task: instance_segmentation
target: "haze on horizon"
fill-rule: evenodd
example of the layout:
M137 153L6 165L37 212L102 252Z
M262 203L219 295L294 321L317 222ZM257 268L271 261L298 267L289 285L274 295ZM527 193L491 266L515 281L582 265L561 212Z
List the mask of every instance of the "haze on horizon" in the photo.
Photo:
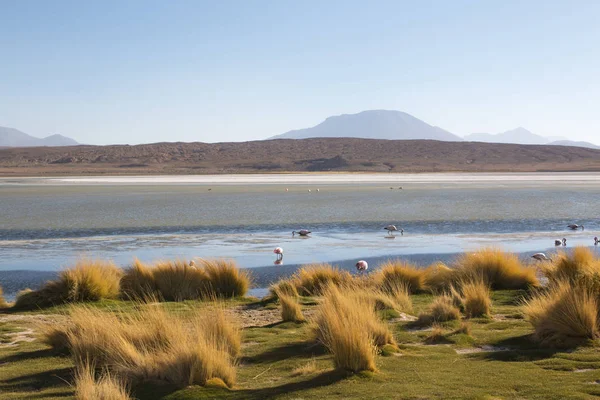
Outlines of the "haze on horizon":
M330 116L376 109L400 110L461 136L478 132L498 133L522 126L537 134L599 143L600 117L596 109L600 101L600 56L596 49L600 39L600 2L580 1L479 2L467 1L376 1L367 3L354 1L303 2L281 1L217 2L184 0L169 2L135 0L94 2L29 0L16 2L0 0L0 53L3 59L0 69L0 126L12 127L39 137L60 134L91 144L191 141L215 142L263 139L292 130L315 126Z

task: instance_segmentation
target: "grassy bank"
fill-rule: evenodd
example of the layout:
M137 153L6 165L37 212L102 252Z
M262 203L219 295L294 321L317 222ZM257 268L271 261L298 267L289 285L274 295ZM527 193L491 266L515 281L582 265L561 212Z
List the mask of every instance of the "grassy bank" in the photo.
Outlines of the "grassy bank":
M405 264L388 266L366 277L354 277L329 266L311 266L277 285L267 299L225 296L221 299L201 296L179 301L133 301L122 296L94 301L65 303L40 310L5 310L0 313L0 399L71 398L78 393L100 393L104 390L137 399L179 399L218 398L222 399L423 398L499 398L580 399L600 396L600 360L598 330L600 261L579 248L573 256L562 255L552 264L540 264L532 276L531 268L515 263L511 255L489 253L464 266L417 268Z

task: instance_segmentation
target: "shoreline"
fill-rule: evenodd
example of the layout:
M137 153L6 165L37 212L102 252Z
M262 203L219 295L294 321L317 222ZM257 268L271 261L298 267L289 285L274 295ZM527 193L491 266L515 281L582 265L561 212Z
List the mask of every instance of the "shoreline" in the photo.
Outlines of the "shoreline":
M0 272L0 285L4 290L5 299L12 302L17 292L27 288L36 290L45 282L56 278L60 271L35 270L6 270ZM253 279L253 286L248 295L262 297L267 293L269 285L283 278L289 277L302 267L310 264L289 264L291 265L270 266L251 268L240 267L240 269L250 272ZM424 268L436 262L442 262L451 266L464 252L456 252L454 253L441 253L411 254L399 256L391 255L364 258L369 262L369 272L375 271L383 263L389 260L401 260L416 264L419 268ZM327 263L354 274L356 259L351 259L333 261ZM522 260L530 260L531 252L515 252ZM543 250L549 254L556 250L552 248Z
M497 185L501 183L562 183L566 182L595 183L600 183L600 173L596 172L449 172L396 173L350 172L330 173L306 173L298 172L267 174L258 174L254 173L242 174L175 175L106 175L88 176L83 175L53 176L0 176L0 185L90 185L149 184L156 185L160 184L233 185L274 185L281 184L292 185L315 184L377 184L382 183L427 184L452 184L461 183L465 184L492 183Z

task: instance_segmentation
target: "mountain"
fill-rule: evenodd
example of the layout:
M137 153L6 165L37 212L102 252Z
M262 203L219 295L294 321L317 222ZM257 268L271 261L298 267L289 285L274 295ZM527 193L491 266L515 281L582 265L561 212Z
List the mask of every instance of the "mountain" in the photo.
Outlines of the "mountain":
M0 147L26 147L49 146L68 146L79 145L76 141L70 138L57 134L40 139L13 128L4 127L0 127Z
M438 127L430 125L404 112L385 110L372 110L361 112L357 114L346 114L330 117L321 123L311 128L294 130L272 137L271 139L285 138L290 139L300 139L322 137L350 137L355 138L399 140L424 139L446 141L463 141L460 137Z
M600 149L600 146L587 142L583 141L558 140L548 143L548 145L567 146L581 147L593 149Z
M475 142L500 143L529 144L541 145L542 144L548 144L550 140L542 136L533 133L522 127L518 127L518 128L497 134L481 133L476 133L465 136L463 140Z

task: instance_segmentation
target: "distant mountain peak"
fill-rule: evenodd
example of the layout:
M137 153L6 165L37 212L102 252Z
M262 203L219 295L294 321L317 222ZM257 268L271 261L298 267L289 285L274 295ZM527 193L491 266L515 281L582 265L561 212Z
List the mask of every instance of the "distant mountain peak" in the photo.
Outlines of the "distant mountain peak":
M4 127L0 127L0 147L26 147L49 146L70 146L79 144L75 140L59 134L55 134L42 138L37 138L13 128Z
M348 137L374 139L384 139L401 140L422 139L446 141L462 141L461 138L441 128L430 125L407 113L401 111L387 110L368 110L353 114L343 114L329 117L314 127L290 131L272 138L281 138L300 139L318 137Z

